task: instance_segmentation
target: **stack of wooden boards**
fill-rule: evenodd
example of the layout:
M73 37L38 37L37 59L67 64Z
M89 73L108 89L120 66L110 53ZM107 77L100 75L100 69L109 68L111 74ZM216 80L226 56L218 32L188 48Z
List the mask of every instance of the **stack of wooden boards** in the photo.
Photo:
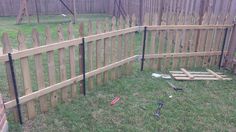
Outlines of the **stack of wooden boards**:
M232 80L231 78L227 78L227 76L222 73L218 72L215 72L209 69L205 69L208 71L206 72L199 72L187 71L186 69L182 68L181 67L181 71L170 71L170 72L172 76L175 80Z

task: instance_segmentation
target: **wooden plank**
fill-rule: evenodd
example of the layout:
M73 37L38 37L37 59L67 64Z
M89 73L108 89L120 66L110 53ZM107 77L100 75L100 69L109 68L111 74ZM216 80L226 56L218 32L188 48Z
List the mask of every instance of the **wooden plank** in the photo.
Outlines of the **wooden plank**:
M155 54L156 50L156 43L157 31L151 31L151 41L150 52L148 53L152 54ZM151 59L150 62L150 68L154 70L155 68L156 70L155 59ZM152 22L152 25L156 24L158 20L156 19L158 18L156 13L155 16Z
M66 80L56 84L43 89L39 90L27 95L25 95L19 98L20 105L26 103L30 101L38 98L45 95L57 90L61 89L70 85L74 83L76 83L82 80L84 76L80 75L79 76ZM90 78L91 77L112 69L116 67L118 67L125 64L126 63L133 61L137 58L137 56L133 56L128 58L111 64L107 66L103 67L97 69L86 73L86 78ZM4 104L7 109L8 109L12 108L16 106L16 101L14 100L12 100L5 103Z
M55 84L56 83L55 74L55 68L54 55L54 51L49 51L48 53L47 51L48 57L48 70L49 80L49 84L50 86ZM56 107L56 105L58 101L58 94L56 91L52 93L51 96L51 105L52 107ZM45 31L46 39L46 44L49 45L52 43L51 32L50 34L50 29L48 26Z
M100 39L101 40L97 40L96 43L96 67L97 69L102 67L103 63L102 65L102 46L103 48L102 44L102 40ZM101 85L102 83L102 74L98 74L96 77L97 85ZM97 31L96 29L97 34L101 33L102 32L101 29L101 23L97 21L96 25L97 27Z
M108 65L110 62L110 45L109 47L110 41L109 43L110 39L111 38L105 38L104 41L104 66ZM106 20L104 24L105 28L104 26L104 31L107 32L109 32L109 25L110 27L109 22L106 18ZM109 72L107 71L105 72L104 73L104 83L108 83L107 82L109 78Z
M79 45L79 75L82 75L83 73L83 45ZM80 37L84 37L85 36L84 31L84 24L82 21L79 26L79 35ZM79 82L80 92L82 95L84 92L84 88L83 90L84 85L83 87L83 81L82 80Z
M159 34L159 41L158 50L158 54L162 54L164 49L165 37L165 31L160 31ZM157 70L162 70L163 66L162 68L162 60L164 59L160 58L157 60Z
M199 57L204 56L208 55L206 56L211 56L220 55L221 53L221 51L213 51L211 52L196 52L180 53L171 53L155 54L147 54L145 55L145 59L161 58L172 58L187 57L192 57L190 56ZM225 54L228 52L223 53Z
M216 76L212 75L201 75L197 74L193 76L196 77L203 77L212 78ZM172 74L172 76L177 77L189 77L185 74ZM222 75L222 77L228 77L226 75Z
M174 36L174 32L169 30L167 32L167 47L166 54L168 54L172 53L172 49L174 48L173 40ZM171 66L171 62L170 64L171 58L167 57L164 65L165 69L169 69Z
M65 52L65 48L62 48L58 50L59 60L59 67L60 77L60 81L65 81L67 79L66 70L65 54L66 50ZM62 25L58 25L57 30L58 39L59 43L60 41L64 41L64 36L63 32ZM62 101L67 102L68 100L68 88L66 87L61 90L62 94Z
M222 77L216 73L209 69L206 70L217 78L221 80L224 78Z
M35 61L36 75L38 87L39 90L45 88L44 72L42 58L42 54L38 54L34 56ZM46 112L48 111L48 107L47 96L43 96L39 98L41 112ZM33 43L34 47L39 47L40 45L39 34L36 29L33 29L32 33Z
M125 59L129 57L130 45L130 35L132 34L129 33L127 34L125 34L124 37L124 55L122 59ZM126 18L125 24L124 24L126 29L130 27L130 19L128 15ZM129 75L129 70L128 72L129 68L129 64L125 64L124 67L124 75Z
M70 70L70 74L71 78L75 77L76 75L76 70L75 66L76 68L75 61L75 48L76 48L75 46L71 46L70 48L69 46L69 54ZM68 40L74 39L73 30L73 26L71 22L68 26L67 32L68 34ZM71 95L72 97L76 97L77 95L77 86L75 83L71 85Z
M8 86L8 90L10 98L10 99L14 100L12 99L15 99L14 87L13 82L11 71L10 64L9 62L5 62L4 65L5 65L6 77ZM3 54L5 54L12 53L12 49L10 39L9 41L9 37L7 33L3 33L1 41L2 41L3 50ZM13 114L15 121L19 121L18 117L17 110L16 108L11 109L13 110Z
M207 72L200 72L190 71L188 72L194 75L194 76L199 75L213 75L211 73ZM170 71L170 73L175 74L185 74L181 71ZM223 75L223 73L219 72L215 72L216 74L224 76Z
M111 39L112 40L111 43L112 48L111 46L112 50L111 48L112 52L112 57L111 62L113 63L117 61L117 46L118 46L116 42L117 42L116 37L113 36ZM117 76L117 69L112 69L111 74L111 79L114 80ZM113 32L116 28L116 19L114 16L112 19L112 30Z
M174 53L179 53L180 41L180 39L181 31L176 31L175 42ZM177 67L178 63L178 58L173 58L172 70L173 69L175 69Z
M85 37L85 42L95 41L98 40L110 37L113 37L123 35L125 34L134 32L139 31L143 31L144 29L144 27L142 26L135 26L137 27L133 27L126 29L120 29L113 31L105 33L100 33L98 34Z
M123 44L123 35L122 34L118 36L118 40L117 53L118 53L117 56L118 61L122 60L123 56L122 56L124 51ZM119 18L118 28L119 30L123 29L124 23L124 21L122 17ZM117 73L119 79L123 73L123 67L118 67L118 70Z
M167 30L175 30L186 29L190 29L188 30L193 29L203 30L216 29L224 29L232 27L234 25L228 24L229 25L225 24L227 25L184 25L181 24L177 25L167 25L155 26L157 25L153 26L147 26L147 30L149 31L156 30L154 31Z
M129 57L131 57L135 55L135 41L136 43L135 36L135 32L133 32L132 34L131 32L130 39L130 50ZM133 73L133 64L135 64L131 61L129 64L128 70L129 74ZM131 23L131 27L134 27L136 24L136 18L134 14L133 13Z
M21 68L23 79L24 88L25 92L25 95L33 93L32 92L32 86L31 82L30 71L28 62L28 58L26 56L25 58L21 58L20 60ZM26 104L27 110L27 115L28 119L32 119L36 116L35 103L33 100L31 101ZM24 35L20 32L19 32L17 37L19 44L19 50L23 50L27 48L25 44L25 39Z
M63 48L69 47L75 45L81 45L82 41L82 38L76 38L76 39L64 41L63 42L59 42L48 45L46 45L35 48L26 49L22 51L14 52L12 55L12 57L14 60L37 54L44 52L47 52L60 49ZM145 28L142 26L140 27L134 27L127 29L118 30L110 32L97 34L98 35L93 35L85 37L84 36L86 44L88 42L96 41L97 40L120 35L130 33L137 31L141 31ZM8 61L8 57L7 55L3 55L1 56L0 57L0 61L3 62Z
M175 77L175 80L181 80L185 81L183 80L187 81L191 80L194 81L192 80L197 81L204 80L208 81L206 80L210 81L214 81L215 79L215 81L220 80L222 79L214 78L206 78L200 77L202 78L195 77L194 79L190 79L187 77ZM230 78L224 78L221 80L233 80Z
M194 76L185 69L183 68L181 68L181 71L185 74L191 79L194 79Z
M88 49L87 54L88 58L87 56L88 60L88 71L92 71L94 68L94 60L93 62L94 54L93 56L94 51L94 47L93 42L88 42L87 45L88 48L86 49ZM90 77L92 78L88 78L88 89L90 90L94 89L94 77ZM91 21L89 21L88 28L88 35L92 35L93 25Z

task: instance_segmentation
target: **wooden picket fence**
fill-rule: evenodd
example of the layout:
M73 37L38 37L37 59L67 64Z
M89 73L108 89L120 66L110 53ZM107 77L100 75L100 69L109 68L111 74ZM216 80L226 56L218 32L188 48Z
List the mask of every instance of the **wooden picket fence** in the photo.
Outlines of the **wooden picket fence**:
M73 32L73 28L71 24L67 28L67 39L65 39L61 25L57 27L57 42L53 42L50 31L50 27L45 29L45 45L41 43L39 34L34 28L32 32L33 48L27 48L25 41L26 39L22 32L17 35L19 51L12 53L11 43L7 34L8 33L4 33L2 38L4 55L0 56L0 61L3 62L6 68L6 76L8 83L9 95L11 99L5 102L6 109L12 109L15 116L17 118L15 97L9 60L8 53L11 53L12 59L21 66L16 66L15 71L20 72L17 83L23 83L18 89L20 93L19 102L24 110L24 119L32 119L36 117L37 113L43 112L47 112L50 107L53 108L60 102L68 102L71 98L75 98L79 93L77 89L80 88L80 93L84 93L83 84L83 69L86 68L85 78L86 78L89 90L93 90L96 86L104 84L110 80L114 80L126 75L131 74L134 68L134 61L141 57L141 52L135 52L135 50L143 45L143 41L137 41L138 33L144 38L144 32L146 32L146 39L145 66L157 70L163 70L174 69L180 67L206 67L213 66L219 63L220 57L222 54L222 46L225 45L223 52L224 56L227 52L227 47L229 46L233 25L221 24L223 25L181 25L166 25L158 26L154 24L152 25L136 26L136 19L133 15L132 19L126 18L126 22L121 18L117 20L113 17L111 22L108 21L96 23L96 31L92 22L88 22L88 29L85 29L84 24L80 22L79 31L79 37L75 38Z

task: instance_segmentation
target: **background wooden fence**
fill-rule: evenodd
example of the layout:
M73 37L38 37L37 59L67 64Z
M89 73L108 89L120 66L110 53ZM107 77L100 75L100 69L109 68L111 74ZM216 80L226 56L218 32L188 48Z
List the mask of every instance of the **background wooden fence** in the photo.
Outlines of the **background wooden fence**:
M192 24L202 24L204 15L206 14L210 16L211 15L213 15L219 17L218 19L222 19L223 22L226 17L227 17L227 19L231 18L232 19L235 17L236 13L236 1L234 0L121 0L121 7L123 7L126 12L126 14L130 15L135 14L140 24L143 24L144 20L144 16L147 12L151 15L150 18L157 13L159 20L158 24L174 24L169 21L173 18L173 17L178 16L181 14L185 19L192 19L190 18L195 17L200 18L195 22L189 22ZM109 8L110 6L109 14L114 15L120 14L119 13L119 9L114 7L114 2L117 0L111 0ZM176 25L178 21L175 21ZM114 11L115 8L115 13Z
M76 0L76 5L77 13L106 13L108 9L108 4L109 0ZM61 4L59 0L36 0L38 6L40 16L41 15L49 15L62 14L67 14L69 13L67 9ZM1 0L0 3L0 16L17 16L20 8L20 0ZM36 14L35 1L35 0L28 0L28 7L29 13L30 15L35 14ZM64 0L65 3L72 9L73 9L73 5L72 0Z
M6 100L5 105L6 109L12 109L17 118L16 108L16 104L13 86L12 77L10 70L9 59L7 53L12 53L15 67L15 71L17 74L17 82L20 95L20 103L23 108L25 119L33 119L38 113L48 111L49 108L54 108L58 103L67 102L78 95L79 91L83 94L83 66L86 65L86 72L85 76L87 79L88 89L91 90L97 86L105 83L109 80L113 80L132 73L135 60L140 57L142 49L141 50L144 30L144 26L135 26L136 20L134 15L131 20L128 16L125 21L123 18L117 19L113 17L111 22L108 20L94 23L89 22L86 28L83 23L80 23L79 30L79 37L75 37L71 23L68 27L66 36L60 24L57 29L57 41L51 39L50 28L46 28L45 32L44 41L40 41L39 33L34 28L32 31L32 38L33 48L28 48L25 42L26 38L22 32L19 32L17 37L19 50L18 52L12 52L11 42L6 32L2 37L3 51L4 55L0 56L0 61L4 63L8 85L9 95L10 99ZM146 57L145 66L157 70L167 71L169 69L176 69L180 67L205 67L214 66L219 63L223 44L225 44L225 49L224 53L226 54L228 49L233 26L226 23L215 25L184 25L180 20L177 26L172 25L170 26L167 25L157 26L158 17L153 17L156 19L148 19L150 14L147 14L145 23L147 31L147 37L145 59ZM83 63L83 54L85 51L85 57L86 63ZM203 20L208 20L206 16Z
M119 9L123 8L126 14L131 17L134 13L137 18L139 24L143 24L144 20L144 14L149 13L151 19L153 15L158 14L159 21L158 24L171 24L170 19L181 14L185 19L191 19L192 17L199 18L194 22L188 21L192 24L203 24L203 18L207 13L208 17L212 15L217 16L217 19L221 19L223 22L226 18L232 20L236 15L236 0L120 0L120 6L118 9L118 5L114 3L117 1L119 4L119 0L80 0L76 0L77 13L103 13L111 15L119 16ZM64 13L65 15L69 13L63 5L57 0L37 0L39 7L40 15L60 14ZM0 0L0 16L17 16L19 9L19 0ZM29 14L36 14L34 0L29 0ZM64 0L66 4L72 7L72 1L68 0ZM173 23L177 24L178 20Z

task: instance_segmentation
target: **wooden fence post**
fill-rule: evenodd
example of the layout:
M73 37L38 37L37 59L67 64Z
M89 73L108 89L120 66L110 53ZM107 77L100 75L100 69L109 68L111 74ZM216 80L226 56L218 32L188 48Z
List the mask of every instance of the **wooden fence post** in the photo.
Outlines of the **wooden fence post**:
M38 54L34 56L35 61L36 73L38 88L39 90L45 88L44 73L43 67L42 54ZM40 106L42 112L44 112L48 111L47 96L43 96L39 98ZM40 46L39 33L35 30L37 29L33 29L32 32L33 43L34 47L38 47Z
M13 100L15 99L14 89L12 76L11 71L10 64L9 62L5 62L6 74L6 78L8 83L8 87L9 91L10 99ZM12 49L10 41L7 33L3 33L2 37L3 53L4 54L12 53ZM17 113L17 109L15 108L13 108L13 112L15 121L19 121L19 119Z
M25 91L25 95L33 93L32 92L32 86L31 82L30 71L28 61L28 57L25 57L20 59L21 67L23 78L24 87ZM30 101L25 105L27 105L27 109L28 117L29 119L33 119L36 116L35 103L34 101ZM27 49L26 45L25 44L25 39L24 35L20 32L19 31L17 38L18 38L19 46L19 50L23 50Z

